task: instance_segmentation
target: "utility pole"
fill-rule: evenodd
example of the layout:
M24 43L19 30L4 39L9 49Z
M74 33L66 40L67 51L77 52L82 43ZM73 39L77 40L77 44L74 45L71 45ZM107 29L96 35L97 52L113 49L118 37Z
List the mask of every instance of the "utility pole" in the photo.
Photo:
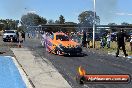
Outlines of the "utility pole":
M96 9L96 0L94 0L94 13L93 26L93 48L95 48L95 21Z

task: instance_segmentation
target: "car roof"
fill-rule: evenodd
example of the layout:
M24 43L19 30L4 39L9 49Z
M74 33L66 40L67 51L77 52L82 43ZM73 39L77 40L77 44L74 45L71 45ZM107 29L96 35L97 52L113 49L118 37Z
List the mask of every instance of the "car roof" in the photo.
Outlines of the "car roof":
M16 32L18 30L3 30L6 31L12 31Z

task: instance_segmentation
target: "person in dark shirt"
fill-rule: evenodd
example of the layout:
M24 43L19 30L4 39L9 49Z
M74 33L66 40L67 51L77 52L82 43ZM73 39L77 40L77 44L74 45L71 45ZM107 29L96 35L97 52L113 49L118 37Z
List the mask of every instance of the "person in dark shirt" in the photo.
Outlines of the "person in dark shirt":
M24 30L21 34L21 35L25 42L25 34Z
M19 41L19 35L18 30L16 33L17 37L17 41Z
M117 34L117 50L116 57L120 57L118 56L119 54L119 50L122 46L122 49L124 53L125 57L129 55L127 54L126 53L125 46L125 42L126 32L125 34L123 29L121 29Z
M86 45L86 33L87 32L83 31L83 35L82 42L82 46L85 47Z

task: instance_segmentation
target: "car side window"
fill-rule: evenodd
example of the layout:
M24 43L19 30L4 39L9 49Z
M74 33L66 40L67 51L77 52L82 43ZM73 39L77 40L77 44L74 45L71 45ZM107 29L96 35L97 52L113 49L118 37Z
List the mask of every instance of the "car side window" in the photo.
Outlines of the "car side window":
M58 35L56 35L56 40L60 39Z

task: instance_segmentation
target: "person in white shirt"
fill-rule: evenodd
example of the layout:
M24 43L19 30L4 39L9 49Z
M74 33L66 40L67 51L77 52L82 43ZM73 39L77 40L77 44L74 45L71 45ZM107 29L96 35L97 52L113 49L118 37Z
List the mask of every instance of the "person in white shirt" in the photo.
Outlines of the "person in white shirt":
M109 32L107 35L107 48L110 48L111 36L111 34Z
M130 37L130 42L131 52L132 50L132 34Z
M43 44L41 45L45 47L46 43L46 35L45 31L42 35L41 44Z

